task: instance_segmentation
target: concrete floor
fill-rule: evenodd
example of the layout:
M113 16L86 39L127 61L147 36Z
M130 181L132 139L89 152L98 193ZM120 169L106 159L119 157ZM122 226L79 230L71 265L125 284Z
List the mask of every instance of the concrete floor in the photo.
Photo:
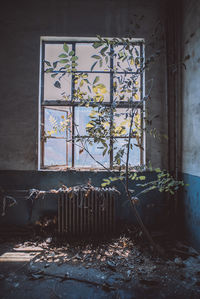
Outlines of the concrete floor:
M64 246L51 244L51 238L27 241L15 238L11 241L5 241L0 244L0 298L5 299L16 299L20 298L39 299L59 298L80 299L111 298L124 299L165 298L200 298L200 257L198 254L185 258L179 256L164 259L153 257L146 251L141 251L138 246L125 237L112 240L109 242L103 243L94 248L89 245L65 244Z

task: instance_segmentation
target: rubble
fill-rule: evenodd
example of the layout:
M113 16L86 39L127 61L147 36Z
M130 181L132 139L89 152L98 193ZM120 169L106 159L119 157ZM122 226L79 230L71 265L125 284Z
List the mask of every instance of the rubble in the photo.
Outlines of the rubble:
M3 247L13 244L12 253L18 252L37 253L29 263L30 269L27 279L33 281L41 281L55 277L60 281L73 280L99 287L110 292L127 285L128 286L134 286L136 282L144 289L155 289L180 286L180 290L185 288L192 290L200 295L199 284L200 286L200 256L197 251L193 250L188 246L182 243L176 243L165 237L164 240L162 234L155 234L157 237L162 239L161 245L165 247L166 254L164 258L159 257L149 250L148 244L138 237L137 229L135 232L135 239L128 234L124 233L116 237L104 239L80 239L60 238L54 234L50 234L50 230L48 230L48 225L52 226L52 222L47 219L42 222L41 230L41 234L37 231L27 240L24 236L20 238L16 236L13 242L6 240L6 235L0 236L3 242ZM0 282L10 278L7 282L13 285L19 283L12 277L0 272ZM92 270L99 272L98 277L94 275L89 278L84 274ZM71 267L72 272L68 271L62 272L65 267ZM56 274L54 269L59 269L62 274ZM75 268L79 268L77 272L73 273ZM44 225L46 230L42 229ZM188 252L193 255L187 255Z

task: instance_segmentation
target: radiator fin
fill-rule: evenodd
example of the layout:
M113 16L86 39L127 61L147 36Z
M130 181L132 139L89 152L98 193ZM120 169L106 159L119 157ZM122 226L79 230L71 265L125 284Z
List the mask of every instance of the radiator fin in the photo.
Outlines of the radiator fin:
M116 224L115 213L116 190L113 188L93 188L85 190L81 188L75 192L68 192L64 191L60 193L58 200L58 233L66 233L74 235L80 235L85 234L90 235L111 233L115 231Z

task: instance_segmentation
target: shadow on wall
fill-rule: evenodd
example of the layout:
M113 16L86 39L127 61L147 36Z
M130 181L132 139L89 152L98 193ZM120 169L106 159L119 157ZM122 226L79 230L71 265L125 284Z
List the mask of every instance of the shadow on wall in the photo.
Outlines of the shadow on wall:
M15 194L13 190L28 190L34 188L40 190L59 189L63 184L68 187L85 184L87 184L89 178L91 178L92 184L94 186L100 186L103 179L109 177L109 173L102 171L95 172L85 171L69 171L65 172L47 171L1 171L0 174L1 187L5 190L9 190L15 198ZM5 210L5 216L0 216L0 223L3 225L9 224L16 225L22 225L33 224L41 218L47 215L57 215L57 204L58 194L48 194L35 200L27 200L27 192L25 192L26 196L23 195L16 197L17 204ZM159 227L167 222L167 201L164 194L154 190L141 196L139 203L137 207L140 214L145 224L151 227ZM110 186L115 186L120 192L120 194L116 200L116 215L117 225L123 223L134 224L135 220L129 203L127 200L124 188L121 183L114 183ZM153 173L147 172L142 174L145 175L147 181L151 180L156 175ZM133 183L129 186L138 193L141 189ZM3 203L1 200L1 211L3 211Z

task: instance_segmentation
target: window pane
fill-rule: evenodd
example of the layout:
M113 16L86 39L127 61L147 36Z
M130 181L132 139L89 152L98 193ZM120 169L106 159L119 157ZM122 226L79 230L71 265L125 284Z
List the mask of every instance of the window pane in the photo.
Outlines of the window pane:
M105 74L97 73L93 74L89 73L91 74L83 74L84 77L77 80L76 79L75 89L80 88L80 93L86 93L82 95L85 100L89 97L95 99L98 103L98 101L103 99L104 101L109 102L110 100L110 74ZM84 81L84 79L89 81L88 82Z
M89 122L91 119L89 115L91 113L92 109L91 107L75 107L75 135L85 136L87 135L86 130L86 126Z
M66 165L70 166L72 165L71 160L72 162L71 148L71 144L66 144L66 140L64 139L57 139L49 138L44 144L44 164L45 166L60 165Z
M114 50L116 55L114 55L114 67L115 67L117 71L127 71L136 72L140 67L140 46L137 46L131 47L131 53L129 50L125 49L123 45L118 46L114 47Z
M98 49L93 48L92 43L77 43L76 46L76 54L78 57L79 58L77 62L78 63L77 70L82 71L90 71L92 66L97 60L97 59L91 57L94 55L99 55L99 50L102 48L96 48ZM108 63L107 64L105 60L103 60L102 67L99 65L99 61L96 65L93 70L96 71L101 71L110 70L108 69L110 61L108 59Z
M56 78L58 78L56 79L51 77L52 73L45 73L44 76L44 100L71 100L71 75L67 74L64 76L60 78L59 83L54 83L59 80L58 79L61 75L62 74L58 74ZM59 87L55 87L57 86L59 86L55 84L60 84Z
M110 166L109 158L109 154L107 153L103 156L104 147L100 144L95 143L91 144L93 145L89 144L88 140L82 140L84 141L75 142L75 167L82 167L97 168L101 168L102 166L98 163L91 157L90 156L83 147L85 147L92 155L97 161L101 162L104 166L109 168ZM93 141L91 140L90 140L91 142Z
M140 165L140 148L134 144L137 144L137 142L135 138L133 138L131 139L132 149L130 149L129 160L129 165L132 166L136 166ZM113 150L113 161L115 157L119 150L124 149L124 153L122 157L121 164L126 164L127 146L126 146L128 142L128 138L126 139L121 138L117 138L114 143ZM114 163L115 165L115 162Z
M117 108L115 113L114 111L114 120L115 136L126 136L129 134L129 130L131 119L131 109L123 108L118 108ZM141 123L140 109L136 109L135 112L133 123L133 133L136 132L140 135ZM122 128L117 128L120 127Z
M44 125L45 135L48 136L62 137L64 138L68 137L68 139L71 139L71 113L71 107L59 107L55 108L43 108L45 109L44 114L45 112L44 119Z
M52 67L53 67L53 62L60 61L58 60L64 59L59 57L59 55L63 53L63 54L67 54L66 53L63 48L64 43L62 44L55 44L49 43L45 44L45 51L44 60L50 62ZM56 68L56 70L59 70L60 67L64 66L64 64L61 64L59 63ZM69 50L70 52L72 49L72 45L68 44ZM48 66L45 62L45 69L49 68L51 66Z
M115 74L114 79L114 100L119 101L130 101L131 97L133 101L136 101L141 100L141 91L140 93L141 87L141 82L140 75L130 74Z

